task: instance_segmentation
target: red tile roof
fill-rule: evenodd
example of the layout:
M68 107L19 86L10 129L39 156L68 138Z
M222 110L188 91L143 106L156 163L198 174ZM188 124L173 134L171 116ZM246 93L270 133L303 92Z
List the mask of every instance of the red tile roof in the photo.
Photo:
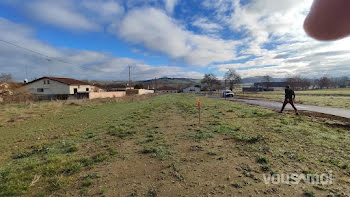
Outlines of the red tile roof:
M42 79L48 79L59 82L64 84L71 85L90 85L89 83L82 81L70 78L66 78L50 77L41 77L41 78L34 80L28 83L28 84L31 83L38 81Z

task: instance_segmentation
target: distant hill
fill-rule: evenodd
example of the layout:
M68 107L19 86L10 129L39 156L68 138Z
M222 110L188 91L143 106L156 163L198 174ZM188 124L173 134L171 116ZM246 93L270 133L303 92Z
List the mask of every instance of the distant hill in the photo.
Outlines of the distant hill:
M242 83L255 83L264 81L264 77L262 76L255 76L257 77L253 77L243 78L241 82ZM271 82L282 82L286 80L286 78L271 78Z
M196 85L200 85L201 79L180 78L159 78L158 80L157 78L157 83L161 84L176 85L182 85L187 84L185 85L191 84ZM255 83L264 81L264 77L262 76L256 76L258 77L254 77L244 78L242 79L241 83ZM286 78L271 78L271 82L282 82L286 80ZM154 80L138 81L142 83L149 84L154 83L155 80L153 79Z
M156 80L155 79L135 82L133 83L142 83L146 86L153 87L151 88L155 87L155 84L157 84L157 87L165 86L169 86L179 88L184 88L190 86L201 85L201 79L181 78L172 78L164 77ZM264 77L262 76L259 76L255 77L243 78L241 82L243 84L255 83L264 81ZM282 82L286 80L286 78L271 78L271 82ZM221 83L224 83L223 79Z
M179 88L184 88L189 86L200 85L200 83L201 79L180 78L172 78L165 77L161 78L149 80L134 82L135 83L142 83L146 86L155 87L155 86L159 87L164 86L169 86Z
M190 86L201 85L201 79L181 78L176 78L162 77L162 78L147 80L137 81L133 81L132 83L133 85L140 84L140 83L144 85L144 87L148 87L152 88L166 86L174 87L179 89L188 87ZM259 76L255 77L243 78L241 82L243 84L255 83L264 81L264 80L263 76ZM100 85L117 84L125 84L129 83L126 81L98 81L97 83L102 84ZM285 78L271 78L271 82L282 82L286 80ZM221 83L224 83L223 79Z

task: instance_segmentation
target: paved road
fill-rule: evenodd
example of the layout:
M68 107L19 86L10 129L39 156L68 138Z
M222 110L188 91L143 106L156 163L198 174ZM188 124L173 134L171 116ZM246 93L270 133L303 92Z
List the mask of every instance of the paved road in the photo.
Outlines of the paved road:
M329 107L325 107L309 105L300 104L296 104L297 109L300 111L308 111L315 112L332 115L341 117L348 118L350 119L350 109L338 108ZM282 103L280 102L269 101L261 100L240 99L237 98L227 98L227 100L232 100L263 107L267 108L280 110L282 106ZM288 110L293 110L293 109L288 103L285 109Z

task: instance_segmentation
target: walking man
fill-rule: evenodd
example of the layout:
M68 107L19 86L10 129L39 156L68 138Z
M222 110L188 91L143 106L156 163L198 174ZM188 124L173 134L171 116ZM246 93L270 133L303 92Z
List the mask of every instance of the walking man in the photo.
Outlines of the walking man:
M294 108L296 115L299 115L298 111L294 104L295 96L295 94L293 90L289 88L291 87L290 86L286 86L285 93L285 99L282 107L280 112L278 113L282 113L285 107L288 103Z

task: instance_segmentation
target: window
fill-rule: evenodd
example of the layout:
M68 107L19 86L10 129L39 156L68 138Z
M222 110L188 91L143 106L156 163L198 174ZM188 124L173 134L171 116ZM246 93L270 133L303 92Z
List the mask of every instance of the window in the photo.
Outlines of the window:
M50 84L50 80L47 80L47 84Z
M89 92L89 88L86 88L86 91Z
M42 88L37 88L37 92L44 92L44 89Z
M46 84L46 80L42 81L45 83L43 84Z

